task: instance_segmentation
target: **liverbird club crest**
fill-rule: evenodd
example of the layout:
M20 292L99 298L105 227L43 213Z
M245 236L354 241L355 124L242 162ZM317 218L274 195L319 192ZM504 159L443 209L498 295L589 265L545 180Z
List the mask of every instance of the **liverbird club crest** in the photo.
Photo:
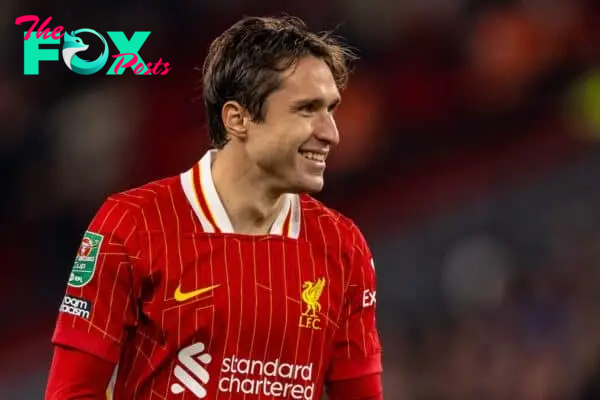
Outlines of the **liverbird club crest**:
M306 306L305 311L300 315L299 326L305 328L309 328L317 330L321 329L319 325L320 320L319 313L321 311L321 307L319 300L325 286L325 278L322 277L315 282L307 281L303 282L301 297Z

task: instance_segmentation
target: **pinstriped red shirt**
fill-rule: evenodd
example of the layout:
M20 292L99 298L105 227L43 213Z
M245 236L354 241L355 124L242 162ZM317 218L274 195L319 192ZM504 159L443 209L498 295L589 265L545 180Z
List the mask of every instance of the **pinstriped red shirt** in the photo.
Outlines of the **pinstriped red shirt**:
M194 167L178 176L158 181L109 197L90 223L77 255L57 321L53 342L86 351L117 364L108 392L113 399L320 399L324 383L381 372L380 347L375 318L375 272L370 252L361 233L351 221L307 195L287 195L284 206L267 236L249 236L235 233L215 188L211 173L211 151Z

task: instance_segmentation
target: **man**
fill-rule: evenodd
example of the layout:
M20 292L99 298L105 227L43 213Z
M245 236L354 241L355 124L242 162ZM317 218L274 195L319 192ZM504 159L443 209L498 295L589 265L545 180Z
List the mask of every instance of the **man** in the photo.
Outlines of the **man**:
M327 154L340 141L333 114L340 101L340 91L347 79L347 63L353 54L329 37L310 33L299 19L287 18L245 18L231 27L212 43L204 67L204 99L214 148L187 172L109 197L92 221L83 238L70 278L53 337L55 349L46 396L50 400L104 398L106 390L113 399L320 399L325 385L329 399L382 399L380 347L375 318L375 274L370 251L355 224L304 193L321 191Z

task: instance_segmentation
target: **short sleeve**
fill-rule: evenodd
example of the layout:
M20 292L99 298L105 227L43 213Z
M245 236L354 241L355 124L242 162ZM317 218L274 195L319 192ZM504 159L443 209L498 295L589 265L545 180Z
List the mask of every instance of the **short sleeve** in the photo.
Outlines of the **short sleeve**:
M137 312L135 296L133 259L138 253L136 239L136 222L133 214L134 210L125 204L110 198L105 201L92 220L84 234L68 280L66 292L61 304L52 341L56 344L72 347L92 354L112 362L117 362L127 333L127 328L137 326Z
M365 239L359 230L355 227L352 239L349 282L345 300L345 311L335 337L335 344L327 378L328 381L334 381L353 378L382 372L381 357L381 347L376 322L376 285L375 268L372 256Z

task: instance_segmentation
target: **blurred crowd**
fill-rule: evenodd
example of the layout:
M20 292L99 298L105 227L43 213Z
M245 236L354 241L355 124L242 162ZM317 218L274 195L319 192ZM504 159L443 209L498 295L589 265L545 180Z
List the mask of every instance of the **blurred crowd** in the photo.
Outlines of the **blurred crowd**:
M386 399L600 399L600 206L600 145L600 2L592 0L442 0L396 1L377 0L291 1L148 2L115 0L75 7L68 2L2 1L0 85L0 170L5 179L0 204L0 259L2 263L0 326L0 398L39 399L51 350L49 343L53 323L80 236L103 199L112 193L187 169L208 147L197 67L201 65L210 40L242 15L286 13L302 16L314 29L333 29L360 52L337 118L342 140L329 163L326 190L316 197L353 218L364 230L375 255L379 280L378 301L384 356ZM152 31L140 52L145 62L168 61L173 69L165 76L78 76L60 62L41 62L39 76L23 76L22 29L13 20L24 14L34 14L70 29ZM24 358L24 348L35 348L38 355Z

